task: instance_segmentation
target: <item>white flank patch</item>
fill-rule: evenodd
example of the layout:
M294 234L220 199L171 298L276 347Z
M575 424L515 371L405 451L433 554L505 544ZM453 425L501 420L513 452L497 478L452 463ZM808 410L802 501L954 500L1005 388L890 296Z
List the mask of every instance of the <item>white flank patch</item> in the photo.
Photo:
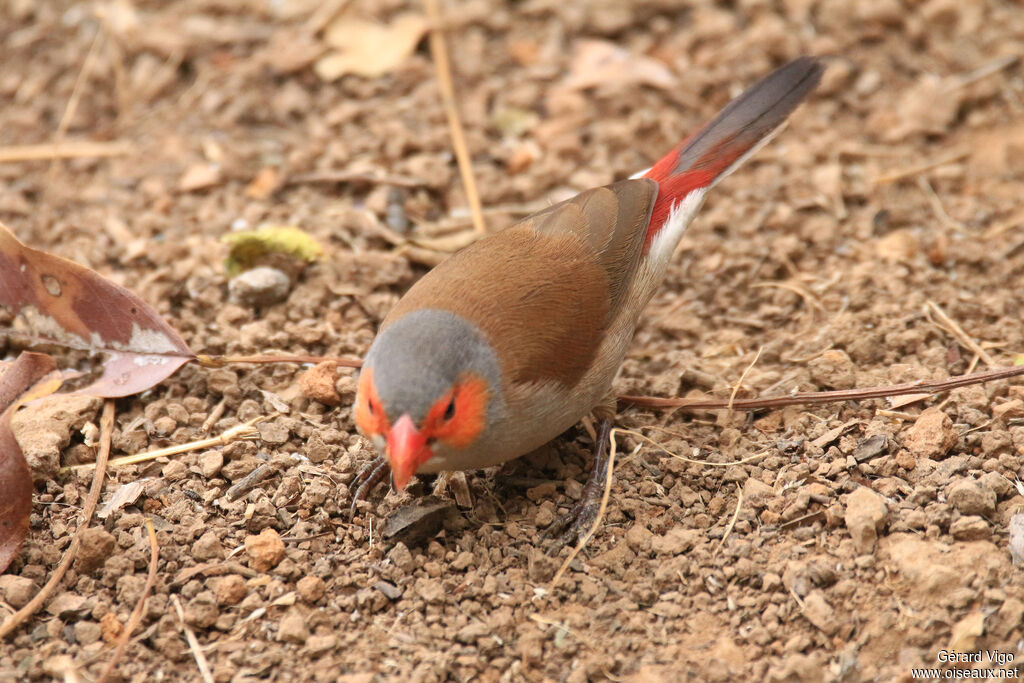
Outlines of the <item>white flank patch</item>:
M650 259L659 263L666 263L674 251L686 228L692 221L701 207L708 188L701 188L692 191L681 200L672 204L668 217L656 234L649 251Z

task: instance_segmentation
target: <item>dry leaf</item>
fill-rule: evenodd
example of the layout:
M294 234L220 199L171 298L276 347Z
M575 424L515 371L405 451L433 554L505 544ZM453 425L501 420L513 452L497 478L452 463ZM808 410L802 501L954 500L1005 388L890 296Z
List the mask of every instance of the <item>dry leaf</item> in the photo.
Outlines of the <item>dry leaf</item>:
M949 649L961 652L969 652L975 650L976 639L984 633L984 612L976 611L967 615L953 626Z
M639 84L668 89L677 86L676 78L663 63L651 58L632 53L610 42L593 40L585 40L578 43L572 62L569 75L562 83L560 87L571 90L580 90L605 85L617 86Z
M217 164L209 163L200 163L191 166L185 171L179 181L179 190L183 192L189 192L212 187L220 183L222 179L220 168Z
M12 319L8 328L0 331L32 341L109 354L102 376L93 384L76 392L101 397L121 397L141 392L164 380L194 356L180 335L150 307L131 292L110 282L89 269L70 261L24 245L4 226L0 223L0 309L7 309Z
M33 483L32 476L21 449L10 428L10 419L16 409L26 400L50 393L60 386L60 381L52 382L45 379L57 369L53 358L45 354L22 352L14 362L0 364L0 489L3 493L0 497L0 572L5 571L18 552L27 534L32 501Z
M385 24L344 16L337 19L325 31L325 41L335 49L317 61L314 68L318 76L325 81L332 81L346 74L352 74L370 78L378 77L395 69L410 56L427 31L428 25L425 17L415 14L402 14Z

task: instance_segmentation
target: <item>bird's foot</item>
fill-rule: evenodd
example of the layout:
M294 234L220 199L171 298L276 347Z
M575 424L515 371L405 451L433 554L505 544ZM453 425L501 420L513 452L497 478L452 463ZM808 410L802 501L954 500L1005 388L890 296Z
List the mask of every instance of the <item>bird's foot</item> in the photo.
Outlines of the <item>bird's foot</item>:
M350 508L350 519L354 519L358 502L362 500L367 500L371 490L388 476L390 472L390 468L387 458L383 456L379 456L360 471L350 486L352 493L352 500Z
M541 534L541 540L555 539L551 552L556 551L565 545L583 538L590 532L598 516L608 473L609 460L608 443L611 426L611 419L601 419L598 426L594 465L579 499L567 513L559 517Z

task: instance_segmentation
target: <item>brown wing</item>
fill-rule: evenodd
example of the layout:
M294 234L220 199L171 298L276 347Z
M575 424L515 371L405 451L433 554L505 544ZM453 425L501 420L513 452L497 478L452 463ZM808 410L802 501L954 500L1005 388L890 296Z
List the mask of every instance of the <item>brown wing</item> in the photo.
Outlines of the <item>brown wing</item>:
M504 378L511 383L554 380L573 387L591 367L607 327L614 318L639 263L645 231L658 186L653 181L640 179L591 190L532 216L453 255L417 282L388 315L381 328L411 312L425 308L448 310L471 321L484 332L502 361Z

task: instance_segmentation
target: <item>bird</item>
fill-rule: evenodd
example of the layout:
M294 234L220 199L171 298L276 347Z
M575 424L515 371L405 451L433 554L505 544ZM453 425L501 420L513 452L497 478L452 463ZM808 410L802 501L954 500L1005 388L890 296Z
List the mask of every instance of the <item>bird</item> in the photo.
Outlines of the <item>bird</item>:
M394 489L403 490L414 475L487 468L533 452L592 413L597 422L594 465L579 502L554 525L560 533L579 536L594 519L607 471L607 443L616 405L612 386L645 308L663 279L676 246L698 212L708 191L742 164L776 134L791 113L818 86L825 66L818 57L802 56L782 65L727 104L711 121L686 138L650 168L613 184L588 190L542 210L453 254L417 281L387 314L363 361L352 411L357 427L381 454L355 478L352 506L390 473Z

